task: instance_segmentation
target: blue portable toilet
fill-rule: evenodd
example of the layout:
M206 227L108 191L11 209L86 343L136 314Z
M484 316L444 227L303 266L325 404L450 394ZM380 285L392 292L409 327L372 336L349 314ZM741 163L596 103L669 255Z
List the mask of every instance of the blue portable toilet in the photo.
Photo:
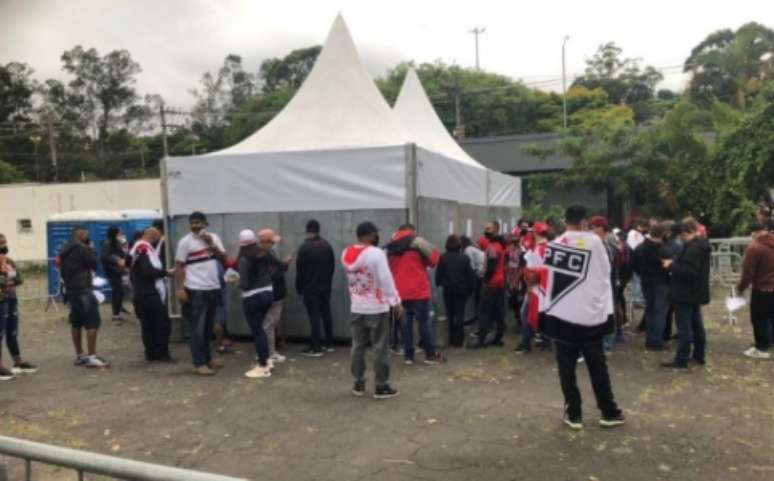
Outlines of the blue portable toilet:
M47 249L49 261L48 266L49 295L54 296L61 295L59 270L57 263L53 261L58 255L63 246L71 239L73 229L77 226L83 226L88 229L90 237L98 254L102 243L107 237L107 231L112 226L118 226L126 236L131 245L136 232L141 232L162 216L160 210L142 209L134 209L132 210L108 211L95 210L91 211L74 211L57 214L49 218L47 225ZM102 289L108 299L110 296L109 285ZM98 276L105 277L100 264L97 271Z

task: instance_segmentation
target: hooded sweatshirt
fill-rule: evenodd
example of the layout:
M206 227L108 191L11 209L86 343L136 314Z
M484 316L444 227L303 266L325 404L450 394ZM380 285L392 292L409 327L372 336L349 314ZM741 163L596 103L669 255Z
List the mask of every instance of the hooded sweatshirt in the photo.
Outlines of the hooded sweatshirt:
M754 290L768 292L774 292L774 234L769 233L765 233L758 236L747 248L745 254L742 275L738 288L740 292L745 290L750 284Z
M396 232L386 247L390 266L400 296L404 301L419 300L428 300L431 296L431 289L427 269L435 267L438 263L440 257L438 251L428 242L415 234L413 230L405 229Z
M676 257L670 269L671 274L670 299L674 304L705 305L710 302L710 296L709 281L711 248L706 239L698 236L687 243Z
M98 268L98 259L96 253L89 247L78 240L74 239L63 247L59 255L61 276L66 290L70 294L93 290L93 272Z
M358 244L350 246L342 252L341 261L347 276L351 302L351 313L356 314L378 314L389 312L391 306L397 306L401 301L385 253L376 247Z

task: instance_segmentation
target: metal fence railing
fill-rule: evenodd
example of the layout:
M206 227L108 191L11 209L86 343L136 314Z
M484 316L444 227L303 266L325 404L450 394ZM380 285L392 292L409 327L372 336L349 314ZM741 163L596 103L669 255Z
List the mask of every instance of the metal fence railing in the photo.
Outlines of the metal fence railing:
M78 474L78 481L83 481L85 474L94 474L122 480L143 481L246 481L245 479L226 476L124 459L106 455L59 447L4 436L0 436L0 454L24 460L24 480L29 481L33 480L33 462L56 466L74 470ZM3 466L0 462L0 481L10 481Z

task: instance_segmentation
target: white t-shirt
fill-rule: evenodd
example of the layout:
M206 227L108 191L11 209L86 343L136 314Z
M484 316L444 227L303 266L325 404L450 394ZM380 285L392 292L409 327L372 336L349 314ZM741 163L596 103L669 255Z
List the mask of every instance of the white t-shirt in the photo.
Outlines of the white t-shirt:
M611 283L611 266L606 247L598 236L589 232L569 231L548 244L544 260L544 264L548 271L545 313L570 323L589 327L603 324L614 311Z
M192 290L221 290L221 285L219 275L220 270L218 266L219 261L211 254L207 245L202 239L191 232L181 239L176 250L175 261L184 264L185 272L185 287ZM212 237L215 245L219 250L224 251L223 245L219 237L213 233L209 233Z

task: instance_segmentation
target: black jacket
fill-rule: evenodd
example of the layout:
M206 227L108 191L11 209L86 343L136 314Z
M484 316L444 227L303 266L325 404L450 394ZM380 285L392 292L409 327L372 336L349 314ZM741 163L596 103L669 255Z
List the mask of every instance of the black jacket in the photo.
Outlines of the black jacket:
M255 289L267 287L273 285L270 265L269 256L264 256L260 257L254 256L249 257L241 257L238 263L239 281L239 287L241 291L246 292L251 291Z
M118 265L118 261L122 260L126 261L128 256L118 243L114 242L107 238L102 244L100 252L100 260L106 277L111 278L122 278L124 271L124 269Z
M460 252L446 252L440 258L436 271L435 278L436 286L460 292L471 293L474 287L474 278L475 276L469 258Z
M647 237L644 242L640 244L635 251L636 269L641 278L643 287L646 288L653 288L658 286L667 285L670 283L669 271L663 268L662 260L670 257L663 244L657 243Z
M144 298L150 295L157 295L155 284L156 280L167 276L167 271L163 269L158 269L153 266L147 254L138 252L136 259L133 261L131 271L132 284L135 302Z
M98 260L96 254L91 248L76 240L73 240L62 248L59 255L61 278L68 293L75 293L93 289L93 272L98 268Z
M325 294L331 291L332 279L335 268L335 258L332 247L325 239L318 237L314 239L307 239L299 249L296 261L296 274L295 285L297 292L301 295Z
M285 273L288 269L288 265L271 253L268 255L271 277L273 284L273 297L274 301L277 301L285 299L287 292L285 277Z
M705 305L709 303L710 299L709 277L710 271L710 255L711 249L706 240L701 237L697 237L685 245L681 251L676 257L670 269L671 276L670 293L670 300L677 304L695 304Z

